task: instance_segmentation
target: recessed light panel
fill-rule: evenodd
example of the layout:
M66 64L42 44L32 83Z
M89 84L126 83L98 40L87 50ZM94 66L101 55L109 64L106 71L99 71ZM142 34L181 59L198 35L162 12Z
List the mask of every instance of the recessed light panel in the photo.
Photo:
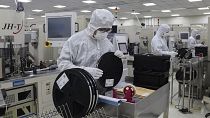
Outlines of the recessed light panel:
M201 0L187 0L190 2L199 2L203 0Z
M175 16L176 17L181 15L178 14L173 14L170 16Z
M145 3L142 5L147 6L155 6L157 4L153 3Z
M210 8L206 7L201 7L203 8L198 8L198 10L208 10Z
M210 15L210 12L207 12L205 13L202 14L209 15Z
M57 5L53 7L57 8L65 8L67 6L61 5Z
M90 4L96 3L96 1L90 0L86 0L81 2L85 3Z
M36 9L31 11L35 12L42 12L44 10Z
M162 10L160 11L166 13L171 12L171 10Z
M129 19L126 17L122 17L119 19L124 20Z
M32 0L16 0L19 2L28 3L28 2L32 2Z
M9 8L11 6L4 5L0 5L0 8Z
M137 12L132 12L131 14L136 15L141 14Z
M144 18L152 18L152 16L144 16Z
M112 7L108 7L108 8L113 10L117 8L117 9L121 9L119 7L113 6Z
M29 17L25 19L32 20L36 18Z
M88 13L92 11L86 10L82 10L79 12Z

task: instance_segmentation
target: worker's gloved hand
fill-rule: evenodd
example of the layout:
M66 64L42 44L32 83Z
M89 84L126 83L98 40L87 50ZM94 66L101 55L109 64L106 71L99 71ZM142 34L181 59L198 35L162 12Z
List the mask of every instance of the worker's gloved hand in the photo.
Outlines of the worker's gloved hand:
M116 56L122 59L125 59L126 58L122 51L118 50L113 54Z
M173 52L173 56L174 54L175 56L179 54L177 52Z
M171 51L169 55L171 55L171 57L176 57L174 56L178 55L178 53L173 51L172 52Z
M101 76L102 78L103 72L101 69L89 67L84 67L84 71L85 70L91 74L94 79L99 79Z

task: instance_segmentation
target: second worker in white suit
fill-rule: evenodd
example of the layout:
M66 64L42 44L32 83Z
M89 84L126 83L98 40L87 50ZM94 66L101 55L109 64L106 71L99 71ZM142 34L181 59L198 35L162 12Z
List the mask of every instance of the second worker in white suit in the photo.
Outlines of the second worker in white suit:
M151 42L151 50L153 54L155 54L162 55L162 54L166 55L170 55L174 57L176 54L177 56L177 53L173 51L169 51L169 49L167 45L167 42L166 37L167 37L170 30L170 27L166 24L162 24L158 29L158 31L157 31L155 36L153 38Z
M197 46L202 46L202 44L199 44L196 39L196 38L199 34L199 31L197 30L192 30L191 35L188 40L188 48L191 49L195 48Z

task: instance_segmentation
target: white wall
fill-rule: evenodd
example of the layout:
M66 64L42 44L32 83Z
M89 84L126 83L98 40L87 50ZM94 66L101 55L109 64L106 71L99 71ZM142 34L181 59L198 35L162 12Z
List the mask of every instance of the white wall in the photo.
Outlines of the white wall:
M181 17L167 18L160 18L160 24L164 24L162 23L169 24L183 24L185 26L190 26L190 24L208 24L208 16L204 15L206 16L199 16L185 17Z
M114 23L114 25L122 26L120 25L125 26L131 26L135 25L140 26L141 24L135 19L129 19L127 20L116 20ZM139 21L142 22L142 20Z
M184 26L190 26L190 24L208 24L208 17L210 16L204 15L202 16L198 16L182 17L173 17L163 18L159 18L160 19L159 23L162 24L182 24ZM126 20L118 20L118 25L128 26L137 25L139 26L139 23L137 19L130 19ZM158 18L151 18L149 19L140 19L141 24L142 23L145 23L147 25L158 25Z

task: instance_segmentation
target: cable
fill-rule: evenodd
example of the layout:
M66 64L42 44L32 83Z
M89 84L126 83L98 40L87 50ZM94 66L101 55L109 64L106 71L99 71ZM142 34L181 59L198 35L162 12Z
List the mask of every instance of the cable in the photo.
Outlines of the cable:
M16 5L17 5L17 0L14 0Z
M140 26L141 26L141 23L137 15L135 14L134 14L136 17L138 21Z

